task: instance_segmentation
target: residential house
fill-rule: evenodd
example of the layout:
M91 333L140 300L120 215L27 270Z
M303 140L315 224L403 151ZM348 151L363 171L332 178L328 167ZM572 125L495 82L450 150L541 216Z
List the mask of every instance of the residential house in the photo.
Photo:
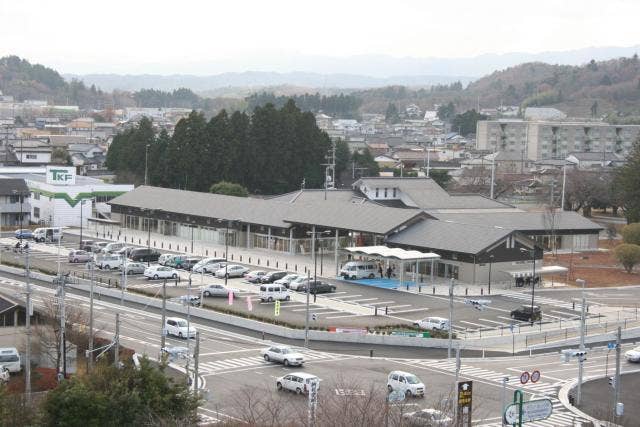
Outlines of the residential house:
M52 148L46 140L37 139L17 140L9 141L9 146L18 159L21 165L45 165L51 163L52 153Z
M0 225L4 226L19 227L25 227L29 225L31 208L30 199L30 191L24 179L14 178L0 178Z

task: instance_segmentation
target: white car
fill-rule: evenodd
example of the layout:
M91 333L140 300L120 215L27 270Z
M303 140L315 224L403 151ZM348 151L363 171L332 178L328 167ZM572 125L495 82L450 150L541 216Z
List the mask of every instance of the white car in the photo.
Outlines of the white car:
M203 296L208 297L228 297L229 293L233 293L235 298L236 295L237 294L230 289L220 284L212 284L203 288L202 291Z
M175 256L175 254L171 254L166 253L159 255L158 261L157 261L159 265L164 265Z
M195 337L197 331L196 328L188 324L187 320L181 318L175 317L170 317L165 319L165 331L167 335L172 335L180 338Z
M224 260L225 259L217 258L204 258L197 263L193 266L192 271L196 273L207 272L206 267L213 264L223 262ZM216 270L220 268L219 266Z
M316 382L316 386L319 391L320 379L314 375L302 372L297 372L286 375L276 379L276 386L278 390L288 390L296 393L297 394L307 394L310 390L312 382Z
M408 412L403 414L402 417L407 426L413 427L424 426L452 426L453 419L441 411L436 409L427 408L414 412Z
M143 275L149 279L155 279L153 280L170 278L177 279L178 277L178 273L175 269L168 267L156 265L146 268Z
M215 274L216 271L222 268L226 265L226 262L222 261L216 261L218 262L209 263L204 265L201 272L205 272L203 273L208 274L210 273Z
M425 385L418 377L410 373L401 371L393 371L388 375L387 386L389 392L396 391L402 391L407 397L416 396L424 397L425 391Z
M263 357L265 361L270 362L271 361L275 362L282 363L286 366L294 365L298 366L302 366L304 362L304 356L294 350L288 346L281 346L277 345L262 350L260 352Z
M628 362L640 362L640 346L625 352L625 357Z
M123 257L114 255L104 255L97 258L96 265L99 269L108 270L113 270L120 269L123 264Z
M425 330L432 330L449 331L449 320L445 318L439 317L428 317L423 319L415 321L413 325Z
M274 281L274 284L283 285L288 288L290 283L300 277L298 274L289 274L287 275L281 279Z
M231 264L219 269L215 272L215 276L219 278L224 278L226 274L226 276L230 278L233 277L243 277L249 270L249 269L240 265L234 264Z

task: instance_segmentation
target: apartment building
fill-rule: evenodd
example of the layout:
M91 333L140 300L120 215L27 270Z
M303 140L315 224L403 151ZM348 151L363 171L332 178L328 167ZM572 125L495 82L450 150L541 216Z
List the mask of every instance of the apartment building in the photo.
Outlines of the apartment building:
M496 120L494 121L478 121L477 126L477 148L481 150L488 150L506 152L520 155L532 161L551 159L566 158L569 154L578 152L591 153L595 152L602 153L606 158L606 153L614 153L625 158L631 149L633 142L637 140L640 135L640 125L612 125L600 122L539 121L505 120Z

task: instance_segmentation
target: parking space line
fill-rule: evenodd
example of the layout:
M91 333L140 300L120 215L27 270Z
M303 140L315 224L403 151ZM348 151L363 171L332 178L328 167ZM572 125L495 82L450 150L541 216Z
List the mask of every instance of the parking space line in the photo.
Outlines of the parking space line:
M502 326L508 326L510 325L503 322L500 322L488 319L480 318L478 320L484 321L486 322L495 323Z
M472 322L461 320L460 323L463 323L475 326L481 328L486 328L487 326L485 325Z
M427 311L430 309L425 307L426 308L419 308L403 310L395 310L394 309L393 314L407 313L423 311Z
M312 307L308 309L310 310L308 311L325 310L327 309L327 307ZM304 311L307 309L305 308L301 309L297 309L291 310L294 312L299 312Z
M393 310L400 308L409 307L413 306L411 305L413 304L405 304L403 305L389 306L388 309Z
M370 314L362 315L364 314L345 314L347 315L343 315L326 317L326 319L335 319L353 317L357 317L370 316Z
M335 299L353 298L357 297L361 297L363 295L359 294L355 294L351 295L347 295L339 297L335 297Z
M359 302L370 301L378 300L380 298L365 298L363 299L353 300L347 301L353 303Z
M376 305L391 304L395 302L396 301L382 301L384 302L379 302L364 304L367 305Z

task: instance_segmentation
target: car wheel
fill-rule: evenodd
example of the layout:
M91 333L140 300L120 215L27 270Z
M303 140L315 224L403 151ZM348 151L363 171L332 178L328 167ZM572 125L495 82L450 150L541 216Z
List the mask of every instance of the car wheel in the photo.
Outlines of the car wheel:
M175 272L173 275L172 273L172 278L175 279L177 278L177 274Z
M393 390L392 386L390 385L388 385L387 388L389 393L391 393Z
M127 273L129 275L133 274L133 271L132 270L128 270Z
M228 279L230 276L228 273L223 276L226 277Z
M375 278L375 275L373 274L369 274L368 278L371 279Z
M158 276L156 273L153 277L154 280L158 280Z
M283 364L288 367L289 366L289 362L288 359L284 359Z
M302 390L300 388L296 388L296 394L300 395L301 393L302 395Z
M270 296L267 300L267 302L273 302L273 298L271 297Z
M410 390L406 390L405 393L406 398L410 398L412 396L412 392Z
M356 280L356 276L351 276L350 280L351 279L352 280Z
M285 301L289 301L290 300L290 296L288 294L285 298Z
M203 295L206 297L210 297L210 292L206 291L208 292L204 292Z
M179 338L184 338L182 332L179 332L178 335Z
M283 388L281 383L279 382L277 382L276 386L278 391L281 391Z
M515 314L511 314L510 317L513 319L515 319Z
M265 354L264 356L264 360L267 362L271 361L270 360L270 356L269 358L268 354Z

